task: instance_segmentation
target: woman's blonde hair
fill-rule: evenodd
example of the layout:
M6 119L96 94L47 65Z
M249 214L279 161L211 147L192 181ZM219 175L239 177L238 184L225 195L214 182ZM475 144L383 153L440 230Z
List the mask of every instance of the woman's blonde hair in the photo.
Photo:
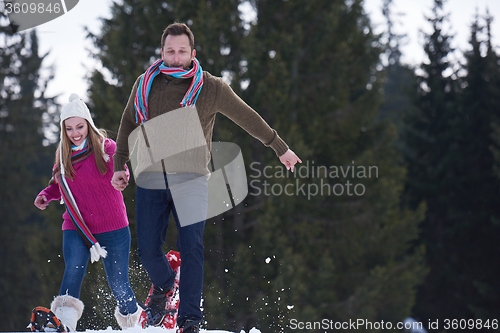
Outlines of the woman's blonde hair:
M95 162L99 172L103 175L107 173L108 169L107 162L103 158L104 152L100 141L107 137L107 132L103 129L98 129L104 138L101 137L99 133L97 133L87 120L85 120L87 124L88 132L87 138L89 147L94 153ZM72 180L75 174L75 171L71 162L71 154L72 152L71 148L73 144L67 135L65 128L65 121L63 121L63 125L60 130L62 131L62 144L58 145L56 152L55 163L58 167L60 163L59 155L60 153L60 147L62 147L62 161L65 171L65 175L68 179Z

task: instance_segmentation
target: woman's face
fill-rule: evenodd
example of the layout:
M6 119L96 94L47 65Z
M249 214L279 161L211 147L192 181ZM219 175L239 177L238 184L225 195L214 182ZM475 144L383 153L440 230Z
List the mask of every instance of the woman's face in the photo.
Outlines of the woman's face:
M64 129L67 135L70 140L75 146L79 146L84 142L87 137L88 133L88 127L87 122L84 118L76 117L72 117L64 120Z

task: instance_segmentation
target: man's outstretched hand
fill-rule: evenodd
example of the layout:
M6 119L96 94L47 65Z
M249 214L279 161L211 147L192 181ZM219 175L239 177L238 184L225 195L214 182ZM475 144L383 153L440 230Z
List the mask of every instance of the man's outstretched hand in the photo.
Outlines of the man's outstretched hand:
M290 171L294 172L294 167L296 163L303 163L300 159L292 150L288 149L284 154L279 157L280 161L284 164L287 169L288 170L292 170Z

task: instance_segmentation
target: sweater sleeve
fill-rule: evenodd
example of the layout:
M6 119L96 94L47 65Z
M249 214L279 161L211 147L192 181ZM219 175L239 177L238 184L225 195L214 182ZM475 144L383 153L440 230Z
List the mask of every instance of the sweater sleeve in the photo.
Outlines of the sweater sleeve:
M59 187L56 182L54 182L39 193L37 196L44 195L47 199L48 203L49 202L53 200L60 200L61 198L61 194L59 188Z
M128 138L131 132L138 126L135 121L135 114L134 101L138 87L141 77L140 75L137 79L133 87L126 106L123 113L118 132L116 144L116 150L113 156L114 165L113 168L114 172L123 170L127 171L126 163L129 159L129 155Z
M277 156L283 155L288 149L287 144L281 139L276 131L270 127L260 115L248 105L232 90L230 86L221 79L219 79L220 84L218 88L217 97L216 101L219 101L219 112L223 114L255 138L261 141L265 146L270 147L274 150Z
M107 138L106 140L105 147L105 153L109 155L110 156L114 156L116 150L116 146L117 146L116 142L111 139ZM114 159L112 159L107 163L110 164L110 169L113 170L114 170ZM125 170L127 173L128 176L129 174L129 170L126 164L125 165Z

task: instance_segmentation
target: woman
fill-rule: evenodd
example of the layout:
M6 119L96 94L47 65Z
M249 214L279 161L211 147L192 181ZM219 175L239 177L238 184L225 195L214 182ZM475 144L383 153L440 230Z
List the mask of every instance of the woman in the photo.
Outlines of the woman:
M60 125L61 139L57 150L53 175L48 187L41 191L36 198L34 204L43 211L51 200L62 200L67 207L63 215L63 250L65 265L65 270L59 294L51 304L51 310L65 327L70 331L76 331L77 322L82 314L84 305L79 296L89 259L93 262L103 258L104 266L108 284L117 302L115 317L122 330L137 325L142 311L137 305L136 299L129 282L128 269L131 236L122 193L113 188L111 181L113 174L113 160L109 157L114 154L116 146L114 141L106 138L105 132L96 128L87 106L76 94L71 94L70 103L64 106L61 113Z

